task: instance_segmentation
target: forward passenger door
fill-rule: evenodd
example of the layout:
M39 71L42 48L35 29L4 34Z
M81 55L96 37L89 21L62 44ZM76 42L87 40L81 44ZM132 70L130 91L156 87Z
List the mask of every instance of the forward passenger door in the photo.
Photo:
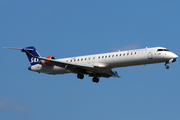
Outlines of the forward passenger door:
M148 51L148 59L153 59L153 50L151 49L149 50Z

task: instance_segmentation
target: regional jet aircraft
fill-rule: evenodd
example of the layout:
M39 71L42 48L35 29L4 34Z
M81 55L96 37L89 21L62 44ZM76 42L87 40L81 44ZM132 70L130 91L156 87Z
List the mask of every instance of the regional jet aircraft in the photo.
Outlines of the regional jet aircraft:
M22 48L7 48L10 49L16 49L26 53L31 65L28 69L39 73L54 74L52 75L58 74L73 73L77 74L77 78L82 79L84 78L84 75L88 75L93 78L92 79L93 82L98 83L100 77L106 77L104 78L115 77L120 77L117 73L112 71L113 68L130 66L141 65L157 63L165 62L165 69L169 69L168 63L173 62L175 62L178 57L177 55L167 49L163 47L155 47L151 48L139 49L124 51L113 52L107 53L90 55L73 57L68 58L56 59L52 56L42 57L40 55L35 48L35 47L31 46L30 47Z

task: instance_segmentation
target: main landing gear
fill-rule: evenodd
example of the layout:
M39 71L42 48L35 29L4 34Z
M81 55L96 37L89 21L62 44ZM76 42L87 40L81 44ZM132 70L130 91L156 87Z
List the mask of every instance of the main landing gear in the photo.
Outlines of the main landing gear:
M78 74L77 75L78 80L79 79L83 79L84 78L84 74L80 73ZM92 80L93 82L98 83L99 82L99 78L97 77L93 77Z
M100 82L99 81L99 78L97 77L93 77L92 81L96 83Z
M77 73L77 78L82 79L84 78L84 75L80 73L78 75Z

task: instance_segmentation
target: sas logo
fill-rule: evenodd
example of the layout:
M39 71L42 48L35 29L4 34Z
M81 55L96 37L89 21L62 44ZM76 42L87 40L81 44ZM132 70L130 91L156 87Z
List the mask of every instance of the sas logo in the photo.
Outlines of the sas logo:
M31 58L30 64L31 63L33 63L36 62L34 63L39 62L39 59L35 58Z

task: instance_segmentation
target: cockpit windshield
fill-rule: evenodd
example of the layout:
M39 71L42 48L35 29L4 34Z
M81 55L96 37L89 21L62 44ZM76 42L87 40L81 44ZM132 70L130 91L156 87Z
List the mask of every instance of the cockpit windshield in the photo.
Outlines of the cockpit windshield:
M168 49L164 49L164 51L170 51Z
M159 49L156 51L170 51L167 49Z

